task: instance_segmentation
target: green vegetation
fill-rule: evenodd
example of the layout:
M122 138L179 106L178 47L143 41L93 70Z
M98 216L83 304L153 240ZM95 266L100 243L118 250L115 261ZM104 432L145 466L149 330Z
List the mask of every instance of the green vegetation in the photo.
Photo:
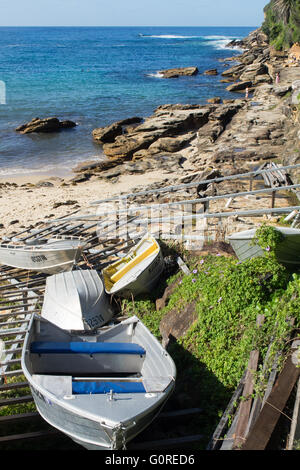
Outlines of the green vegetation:
M175 316L192 305L196 319L185 334L169 345L169 351L177 366L177 372L175 406L182 408L200 407L204 412L188 421L186 434L198 433L200 429L204 439L197 448L205 448L247 366L250 353L254 348L260 352L260 365L256 375L255 394L264 395L265 379L261 366L265 363L267 371L272 367L275 355L282 350L279 368L283 363L285 357L284 353L290 343L291 324L290 319L295 318L294 326L298 327L300 318L300 273L292 273L278 263L274 255L276 247L282 240L282 235L275 228L263 225L257 230L255 242L259 244L264 251L264 256L251 259L242 263L232 256L219 253L213 255L214 245L207 245L207 249L210 253L199 257L182 251L181 247L163 245L164 257L179 251L191 270L191 275L184 275L181 271L168 277L158 285L151 295L121 302L122 314L137 315L159 340L161 339L160 324L162 319L171 312ZM168 285L174 287L164 308L156 310L156 299L160 298ZM19 412L34 410L34 403L20 405ZM257 315L263 315L265 319L261 327L257 326ZM28 393L25 389L13 393L23 394ZM6 415L10 410L2 408L2 413ZM269 349L267 365L265 362L266 354ZM171 429L168 436L173 438ZM16 413L16 406L11 412Z
M159 324L162 318L170 312L182 312L189 304L194 304L197 315L197 319L186 334L171 345L169 350L177 366L177 389L179 394L186 393L189 397L189 406L200 406L206 409L206 419L196 425L206 426L207 440L211 435L229 401L230 397L240 380L247 366L250 353L254 348L260 351L260 365L257 375L256 394L264 394L264 387L262 369L267 351L270 346L267 370L271 368L276 354L280 351L284 352L292 329L290 319L295 317L295 324L299 325L300 315L300 273L291 273L275 259L274 252L276 245L282 241L280 232L271 227L263 226L257 231L256 240L265 251L265 256L256 258L240 263L235 257L210 254L202 257L190 257L186 260L192 272L188 277L180 273L168 279L167 283L178 283L167 304L162 310L156 311L155 300L162 292L154 292L152 299L136 299L132 301L124 301L122 306L124 313L137 315L160 340ZM257 315L264 315L265 320L262 326L257 326ZM280 367L285 357L283 352ZM208 424L207 415L211 418Z
M289 49L293 43L300 41L300 0L271 0L264 10L265 14L265 20L262 26L262 30L268 37L271 44L278 50Z

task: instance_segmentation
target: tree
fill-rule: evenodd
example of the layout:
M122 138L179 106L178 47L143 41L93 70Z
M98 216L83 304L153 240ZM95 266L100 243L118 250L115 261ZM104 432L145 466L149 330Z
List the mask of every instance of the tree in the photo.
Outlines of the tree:
M295 3L295 0L274 0L273 5L274 12L278 15L279 19L283 21L286 25L288 23Z

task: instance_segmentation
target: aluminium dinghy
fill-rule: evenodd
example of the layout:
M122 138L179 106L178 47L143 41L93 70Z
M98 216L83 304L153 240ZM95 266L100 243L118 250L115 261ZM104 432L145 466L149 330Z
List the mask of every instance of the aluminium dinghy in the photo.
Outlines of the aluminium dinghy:
M159 412L174 389L176 369L173 361L167 352L139 319L135 316L109 327L100 328L96 334L80 334L61 329L35 313L31 319L24 343L21 362L24 374L29 383L36 406L41 416L50 424L84 447L91 450L107 450L122 449L132 439L150 424Z
M41 272L47 274L57 274L57 273L71 270L79 260L86 243L84 240L78 237L64 236L59 236L46 240L35 240L25 243L7 241L0 243L0 264L11 266L17 268Z
M47 277L43 304L41 313L42 317L48 320L63 329L70 330L92 330L100 327L110 321L113 316L113 310L110 304L109 297L106 293L101 279L96 270L75 270L73 271L61 273Z
M283 239L277 246L275 250L275 254L278 261L288 267L292 268L300 265L300 230L298 229L277 226L276 229L283 235ZM240 261L244 261L254 257L264 256L265 252L258 244L253 243L256 233L256 229L252 229L236 233L229 236L228 240Z
M123 257L104 268L102 272L105 287L107 294L116 294L122 297L128 297L150 292L153 287L158 281L165 267L163 258L160 247L155 238L147 234Z

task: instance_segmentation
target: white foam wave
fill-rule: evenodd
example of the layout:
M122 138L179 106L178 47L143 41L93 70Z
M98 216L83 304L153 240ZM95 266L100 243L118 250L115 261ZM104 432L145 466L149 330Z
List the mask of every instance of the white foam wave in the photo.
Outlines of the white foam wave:
M209 42L211 46L219 50L229 49L233 49L238 51L242 51L243 49L239 47L235 46L233 47L228 45L231 41L235 39L237 40L240 39L235 37L229 36L222 36L213 35L209 36L202 36L204 37L202 38Z
M140 34L141 37L153 38L166 39L184 39L197 38L201 38L201 36L192 36L174 35L144 35Z
M156 73L151 73L145 74L148 76L154 78L159 78L159 79L163 78L163 74L158 72L154 72Z

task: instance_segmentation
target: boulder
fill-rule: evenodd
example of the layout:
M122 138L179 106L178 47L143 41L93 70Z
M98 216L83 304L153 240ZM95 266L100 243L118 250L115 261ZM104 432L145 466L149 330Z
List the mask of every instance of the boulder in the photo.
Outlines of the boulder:
M193 136L182 137L182 135L190 133L197 130L208 122L208 118L211 111L210 107L196 106L177 105L169 107L167 106L159 107L152 116L148 118L141 124L136 127L133 132L117 136L114 142L103 144L103 151L108 158L121 158L128 161L134 157L139 158L140 152L148 150L151 145L160 140L155 148L154 146L155 153L162 151L176 151L181 149ZM161 140L159 139L170 138L175 136L175 140ZM144 157L147 152L142 152Z
M222 100L221 99L220 97L215 97L207 99L207 103L214 104L220 104Z
M243 91L252 86L252 82L250 81L242 81L234 83L225 88L227 89L227 90L231 92Z
M117 136L121 135L125 131L124 126L130 125L137 124L141 123L143 119L139 117L132 117L134 118L129 118L116 122L104 127L97 128L92 131L92 134L94 141L100 144L109 143L113 143ZM132 130L135 128L131 128Z
M59 119L55 117L45 118L46 119L35 118L31 120L31 121L16 128L16 131L22 134L35 133L33 132L42 133L47 133L60 131L62 129L71 128L77 125L72 121L66 120L68 121L59 121Z
M218 75L218 73L217 69L208 69L210 70L206 70L204 73L204 75Z
M197 67L184 67L182 68L178 68L162 70L158 72L158 73L162 75L163 78L177 78L180 76L192 76L197 75L199 71Z
M76 127L76 123L70 120L65 120L60 122L60 127L64 129L68 129L71 128Z
M243 64L238 64L224 71L221 75L225 77L239 77L242 72L244 71L245 67Z
M268 69L266 65L262 63L253 63L253 64L246 66L243 72L240 76L240 80L243 81L254 81L258 75L264 75L268 73Z
M114 123L110 125L105 127L93 129L92 134L94 141L101 144L106 143L110 143L114 142L116 137L119 135L121 135L123 131L122 126L121 126L116 123Z
M177 152L183 149L196 135L195 133L190 133L185 135L177 137L164 137L160 138L150 145L148 150L152 153L168 152L172 153L173 152Z

